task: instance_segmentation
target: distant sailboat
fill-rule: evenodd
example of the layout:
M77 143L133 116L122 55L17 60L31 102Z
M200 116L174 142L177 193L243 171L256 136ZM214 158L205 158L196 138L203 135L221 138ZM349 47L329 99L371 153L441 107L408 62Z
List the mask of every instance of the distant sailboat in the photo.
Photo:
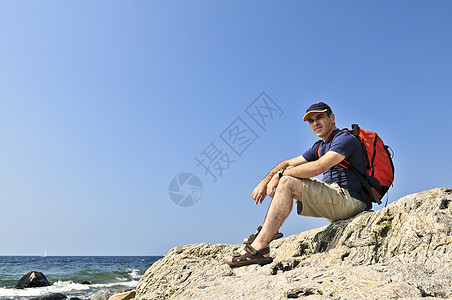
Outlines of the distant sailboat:
M47 257L47 252L45 250L43 254L41 257Z

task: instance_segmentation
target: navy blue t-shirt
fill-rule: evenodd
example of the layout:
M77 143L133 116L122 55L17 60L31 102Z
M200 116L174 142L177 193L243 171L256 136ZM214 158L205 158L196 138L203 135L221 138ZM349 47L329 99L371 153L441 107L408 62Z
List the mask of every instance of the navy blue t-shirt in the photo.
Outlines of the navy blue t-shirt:
M308 162L316 160L331 150L345 156L345 159L359 171L364 174L365 172L365 166L361 144L359 142L350 132L336 129L331 134L325 142L323 140L316 143L302 155ZM343 188L347 189L352 197L361 200L361 192L362 184L359 178L354 175L351 171L336 165L323 173L323 181L329 184L336 183ZM320 143L318 157L316 151L318 143Z

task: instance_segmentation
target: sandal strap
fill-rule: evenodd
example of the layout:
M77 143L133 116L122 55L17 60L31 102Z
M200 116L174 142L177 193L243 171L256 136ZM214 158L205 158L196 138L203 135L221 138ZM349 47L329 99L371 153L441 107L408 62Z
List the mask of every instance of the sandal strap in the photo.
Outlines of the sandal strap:
M257 251L257 250L252 247L252 246L248 244L248 245L245 246L244 250L249 254L253 256L256 255Z
M251 244L256 238L262 229L262 226L259 226L257 229L256 233L251 234L248 238L247 240L248 241L243 243L247 244ZM273 237L271 240L272 241L279 238L283 237L283 234L279 232L277 232Z
M235 252L233 253L232 260L234 262L245 261L249 258L256 257L263 257L263 255L269 253L271 248L267 247L260 250L256 250L256 249L249 245L246 245L244 249L247 252L245 253L240 255L239 253Z
M248 243L252 243L257 236L260 232L262 228L262 226L259 226L257 229L256 233L251 234L248 238Z
M237 253L239 252L234 251L232 255L232 257L239 257L243 254Z
M261 256L270 252L270 248L268 247L264 248L260 250L257 250L250 245L246 245L245 247L245 251L251 255L254 256Z

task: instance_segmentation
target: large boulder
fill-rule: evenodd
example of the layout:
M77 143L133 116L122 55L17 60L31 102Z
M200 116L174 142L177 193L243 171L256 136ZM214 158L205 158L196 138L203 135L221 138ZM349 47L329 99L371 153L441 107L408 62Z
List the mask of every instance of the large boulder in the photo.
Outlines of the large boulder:
M367 212L350 219L338 221L327 226L305 232L272 242L270 246L273 263L262 267L255 265L232 269L223 262L224 257L230 255L232 251L239 249L244 245L213 245L205 243L173 248L166 256L151 266L141 278L136 291L136 299L285 299L289 298L364 299L389 299L430 297L435 298L448 298L452 296L452 188L439 188L407 196L376 212Z
M15 288L18 289L40 287L50 286L50 284L44 274L40 272L34 271L30 271L30 272L23 276L16 285Z

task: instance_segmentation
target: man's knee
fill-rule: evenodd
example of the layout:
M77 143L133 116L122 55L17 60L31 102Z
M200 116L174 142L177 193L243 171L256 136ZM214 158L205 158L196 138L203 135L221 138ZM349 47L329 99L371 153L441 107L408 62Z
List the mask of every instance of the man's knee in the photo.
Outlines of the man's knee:
M279 185L277 186L281 185L281 187L289 189L293 194L301 194L302 186L302 184L301 179L290 176L283 176L280 180Z

